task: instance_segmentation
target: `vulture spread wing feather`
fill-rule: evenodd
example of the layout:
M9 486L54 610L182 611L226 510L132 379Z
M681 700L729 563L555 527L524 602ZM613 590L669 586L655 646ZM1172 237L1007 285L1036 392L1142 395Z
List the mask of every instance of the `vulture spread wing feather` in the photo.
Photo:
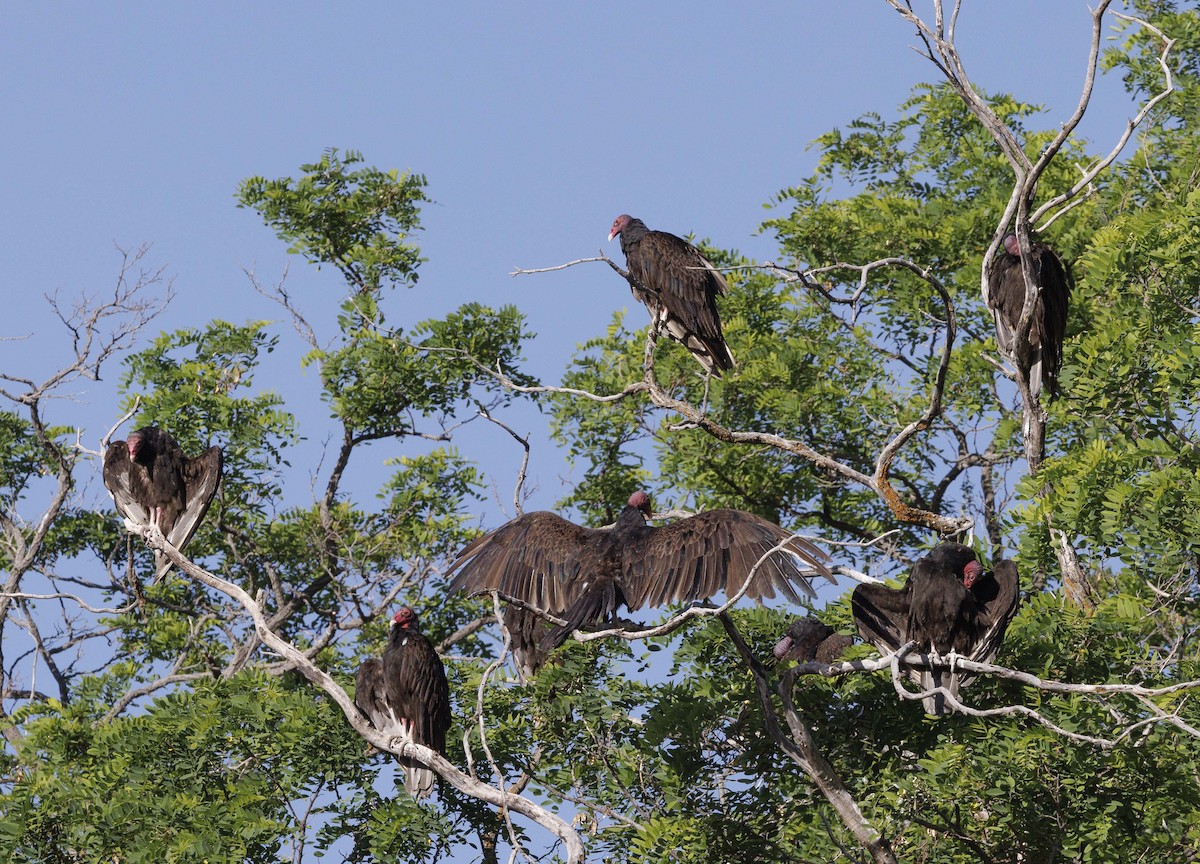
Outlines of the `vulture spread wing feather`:
M191 540L207 513L222 475L223 463L223 452L218 446L212 446L195 458L187 459L183 465L183 478L185 493L185 506L166 537L175 547L181 549Z
M668 335L685 346L708 372L720 378L722 371L734 368L734 360L724 339L715 299L729 290L724 277L690 242L667 232L649 230L641 220L623 214L614 221L609 240L619 233L630 276L642 287L633 287L635 298L646 306L655 322L659 322Z
M390 737L411 740L444 755L446 734L451 722L449 690L443 664L432 644L417 628L417 618L410 608L404 607L392 619L388 644L381 659L369 658L360 667L356 676L355 703L377 729ZM435 776L433 771L410 757L397 757L405 769L405 787L413 797L426 797L433 789Z
M607 532L581 527L548 511L526 513L466 545L448 569L448 573L459 571L447 591L460 591L473 595L495 591L503 598L516 600L559 617L577 599L586 586L579 573L596 568L598 552ZM523 677L527 679L540 669L555 644L543 647L543 640L550 632L549 625L534 612L510 605L503 614L514 658Z
M506 599L531 606L564 619L564 624L541 629L520 616L508 628L519 668L537 670L548 652L564 642L578 627L613 616L621 604L631 609L705 599L723 590L727 595L737 594L761 557L775 546L786 542L784 548L765 559L754 574L744 595L752 599L773 598L777 591L796 603L800 593L813 594L808 578L815 573L835 581L825 564L828 556L814 545L753 514L726 509L705 512L657 529L645 524L651 508L648 495L635 491L612 529L587 529L547 512L526 514L467 545L448 570L460 570L448 590L475 594L494 591Z
M125 519L137 525L147 525L151 519L148 506L142 503L142 496L135 492L135 480L132 461L129 456L125 441L114 441L109 444L103 460L102 474L103 482L113 500L118 513Z
M707 598L723 590L730 597L740 590L757 563L758 567L744 595L753 600L774 598L777 590L793 603L801 603L797 589L811 597L816 595L807 578L815 572L837 584L825 564L829 555L802 538L790 539L791 533L753 514L728 508L703 512L642 534L624 550L623 586L627 607L633 612L645 605L658 606ZM760 558L786 540L787 545L758 564Z
M1022 371L1028 372L1030 392L1036 397L1043 383L1052 393L1057 393L1057 379L1061 368L1071 286L1069 275L1057 254L1046 244L1034 241L1031 246L1033 257L1032 272L1040 288L1029 330L1029 352L1027 356L1016 356L1016 332L1024 306L1026 289L1016 237L1010 234L988 268L989 305L993 312L997 331L997 340L1002 353L1015 359Z
M211 447L195 458L187 457L172 436L157 427L150 426L134 431L127 441L110 442L103 461L102 478L121 516L139 526L147 525L153 517L169 542L182 551L194 535L208 510L221 478L223 457L220 447ZM160 552L155 552L156 576L161 577L171 568L171 561Z
M459 572L447 591L462 591L470 595L495 592L506 598L512 598L553 614L560 613L577 598L581 583L578 577L581 572L594 565L597 549L609 532L579 526L553 513L541 511L524 514L468 544L448 568L448 573Z
M902 588L893 588L877 584L861 584L855 587L851 599L852 614L861 638L875 646L882 656L899 649L907 640L906 635L909 604L909 586L907 582Z

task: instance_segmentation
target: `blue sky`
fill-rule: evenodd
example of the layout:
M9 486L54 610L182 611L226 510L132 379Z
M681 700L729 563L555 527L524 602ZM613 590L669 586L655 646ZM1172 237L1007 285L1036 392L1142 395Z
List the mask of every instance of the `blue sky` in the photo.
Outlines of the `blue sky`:
M529 371L554 383L579 342L602 331L614 310L633 304L625 283L600 264L542 276L509 277L514 266L538 267L619 249L605 240L613 216L627 211L666 231L696 234L764 260L776 256L769 237L756 234L770 196L810 173L818 154L808 146L816 136L869 110L889 115L915 84L936 79L936 69L917 54L911 28L880 0L827 3L717 3L497 4L31 4L7 6L0 34L0 103L6 123L0 146L5 206L0 213L8 310L0 336L32 338L0 344L0 370L37 377L57 366L67 345L42 296L57 289L67 296L110 288L119 262L114 248L154 244L146 261L173 276L176 296L159 327L200 326L210 318L280 320L281 310L251 291L243 267L274 283L291 264L287 285L310 313L339 299L339 282L291 257L254 213L234 207L233 192L246 175L289 176L330 146L361 150L371 165L424 173L435 203L426 207L419 242L427 259L418 288L394 299L388 321L410 323L471 301L518 304L539 336L528 349ZM977 84L1047 106L1047 126L1071 113L1084 72L1089 22L1085 1L968 3L959 23L960 49ZM92 446L116 416L116 366L54 420L81 423ZM1105 144L1117 132L1129 105L1116 78L1103 79L1084 134ZM545 446L534 452L535 506L547 506L563 493L561 456ZM322 417L315 381L297 376L289 353L286 364L259 377ZM544 419L530 414L519 431L544 435ZM1009 49L1018 35L1032 43L1019 54ZM634 304L630 321L640 327L644 312ZM487 465L489 452L466 453Z

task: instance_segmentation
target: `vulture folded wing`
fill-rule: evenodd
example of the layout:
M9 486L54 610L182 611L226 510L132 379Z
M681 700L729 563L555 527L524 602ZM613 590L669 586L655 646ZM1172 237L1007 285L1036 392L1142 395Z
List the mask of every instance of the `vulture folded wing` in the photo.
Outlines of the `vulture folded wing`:
M137 500L134 474L135 464L129 458L125 442L117 441L109 444L103 459L102 476L104 484L113 499L117 511L124 518L141 525L146 525L149 521L149 513L146 507Z
M1044 383L1054 392L1057 388L1057 379L1063 360L1062 349L1065 338L1071 285L1069 276L1060 258L1049 246L1039 243L1034 245L1039 254L1041 295L1043 307L1043 327L1042 342Z
M428 639L419 633L413 633L406 636L405 650L385 652L384 663L388 686L387 699L390 706L410 724L413 740L441 753L445 752L445 737L451 721L448 684L442 660Z
M191 539L206 515L222 475L223 453L219 447L213 445L197 457L184 461L182 473L185 491L185 505L166 537L177 548L182 550ZM171 563L165 560L159 563L156 574L159 578L170 569Z
M447 590L476 594L495 591L502 597L516 600L547 612L559 613L576 599L583 586L583 581L577 578L596 558L608 532L581 527L550 512L540 511L525 514L475 540L463 549L448 569L448 573L459 572Z
M864 640L874 645L883 656L897 650L908 640L907 633L909 610L910 587L907 582L904 587L898 589L876 584L860 584L854 589L851 599L852 613L859 633Z
M354 700L355 704L370 721L375 728L387 732L395 720L390 714L386 705L383 666L382 662L376 658L370 658L361 665L356 673Z
M809 596L815 595L808 578L815 573L835 581L824 563L829 558L821 549L762 518L743 511L720 509L707 511L643 534L622 551L623 594L631 612L645 605L655 606L706 599L723 590L727 596L736 595L750 576L745 596L751 599L774 598L777 590L793 604L801 601L796 589ZM785 542L784 548L768 555L773 548Z
M1010 255L1002 251L990 262L987 273L989 293L988 303L994 314L998 345L1004 355L1011 356L1015 340L1014 328L1019 319L1024 306L1025 286L1019 257Z
M627 261L631 275L655 296L648 301L657 304L669 334L699 356L708 360L705 366L717 374L734 366L733 358L725 343L715 297L728 291L724 277L692 244L670 233L658 231L648 231L634 248L627 250Z

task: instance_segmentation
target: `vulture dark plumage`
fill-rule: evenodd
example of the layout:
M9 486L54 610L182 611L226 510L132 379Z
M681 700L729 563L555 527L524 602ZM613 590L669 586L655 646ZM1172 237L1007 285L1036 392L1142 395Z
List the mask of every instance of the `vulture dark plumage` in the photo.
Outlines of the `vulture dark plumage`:
M418 629L417 616L411 608L403 607L393 616L389 626L389 642L381 658L366 659L357 672L354 701L376 729L393 738L413 741L444 755L447 730L451 722L449 689L442 661L431 643ZM433 771L410 757L397 757L405 771L405 787L412 796L420 798L428 796L433 789L435 776Z
M1026 289L1016 234L1008 234L1004 239L1002 247L989 265L987 273L989 301L995 320L999 347L1005 356L1012 357L1023 374L1027 374L1030 391L1035 398L1044 384L1053 396L1057 391L1057 379L1061 368L1071 285L1066 269L1057 254L1048 245L1035 241L1030 244L1033 257L1032 272L1039 289L1028 337L1028 355L1017 350L1016 330L1024 307Z
M916 562L905 585L897 590L883 585L857 585L852 595L852 612L860 634L883 654L894 652L911 639L919 652L944 656L952 653L979 662L991 662L997 654L1008 625L1018 608L1019 578L1014 562L999 560L991 573L986 573L970 548L958 543L942 543ZM941 686L957 697L958 690L975 676L953 668L909 669L909 676L925 691ZM928 714L946 714L944 696L934 693L923 700Z
M468 544L448 569L459 572L448 590L477 594L495 591L503 598L566 620L562 625L547 625L526 609L510 606L505 614L515 659L524 677L537 673L548 652L563 643L578 627L612 617L621 604L633 612L643 607L706 599L723 590L728 595L737 594L750 576L744 596L752 599L773 598L777 590L793 603L801 601L797 591L813 596L808 577L816 574L835 581L824 563L829 557L816 546L753 514L727 508L703 512L662 527L649 527L650 498L644 491L636 491L611 528L589 530L548 512L527 513ZM781 551L766 558L751 576L757 561L774 546L786 543Z
M635 298L647 307L655 324L690 351L706 371L717 377L734 368L734 360L724 339L715 297L727 293L727 285L723 277L694 245L670 233L648 229L641 220L624 214L614 220L608 240L619 235L629 274L636 283L632 288Z
M784 635L773 648L773 655L777 661L792 660L803 663L815 660L828 664L835 662L854 639L850 636L838 633L834 629L818 619L810 616L798 618L791 623Z
M181 551L193 536L207 512L221 477L223 458L220 447L212 446L196 457L188 458L170 434L156 426L147 426L133 432L126 441L111 442L103 458L102 479L114 501L117 510L133 530L146 525L154 518L167 540ZM161 577L171 568L171 562L163 553L155 551L156 577Z

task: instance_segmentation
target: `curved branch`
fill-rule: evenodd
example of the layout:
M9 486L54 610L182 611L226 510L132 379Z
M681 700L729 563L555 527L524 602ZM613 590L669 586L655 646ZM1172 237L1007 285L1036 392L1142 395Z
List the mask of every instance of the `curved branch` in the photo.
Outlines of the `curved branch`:
M506 808L522 815L552 832L564 842L569 863L580 864L585 860L585 850L580 836L574 828L555 814L527 798L490 786L460 771L443 756L430 748L407 740L401 741L376 730L359 711L343 687L301 651L270 628L260 604L241 587L203 569L188 559L166 540L158 526L152 523L145 528L146 542L154 549L161 550L183 573L238 602L252 618L256 632L262 643L281 655L306 678L326 693L338 706L356 732L379 750L414 759L433 770L444 780L465 794L493 805Z

